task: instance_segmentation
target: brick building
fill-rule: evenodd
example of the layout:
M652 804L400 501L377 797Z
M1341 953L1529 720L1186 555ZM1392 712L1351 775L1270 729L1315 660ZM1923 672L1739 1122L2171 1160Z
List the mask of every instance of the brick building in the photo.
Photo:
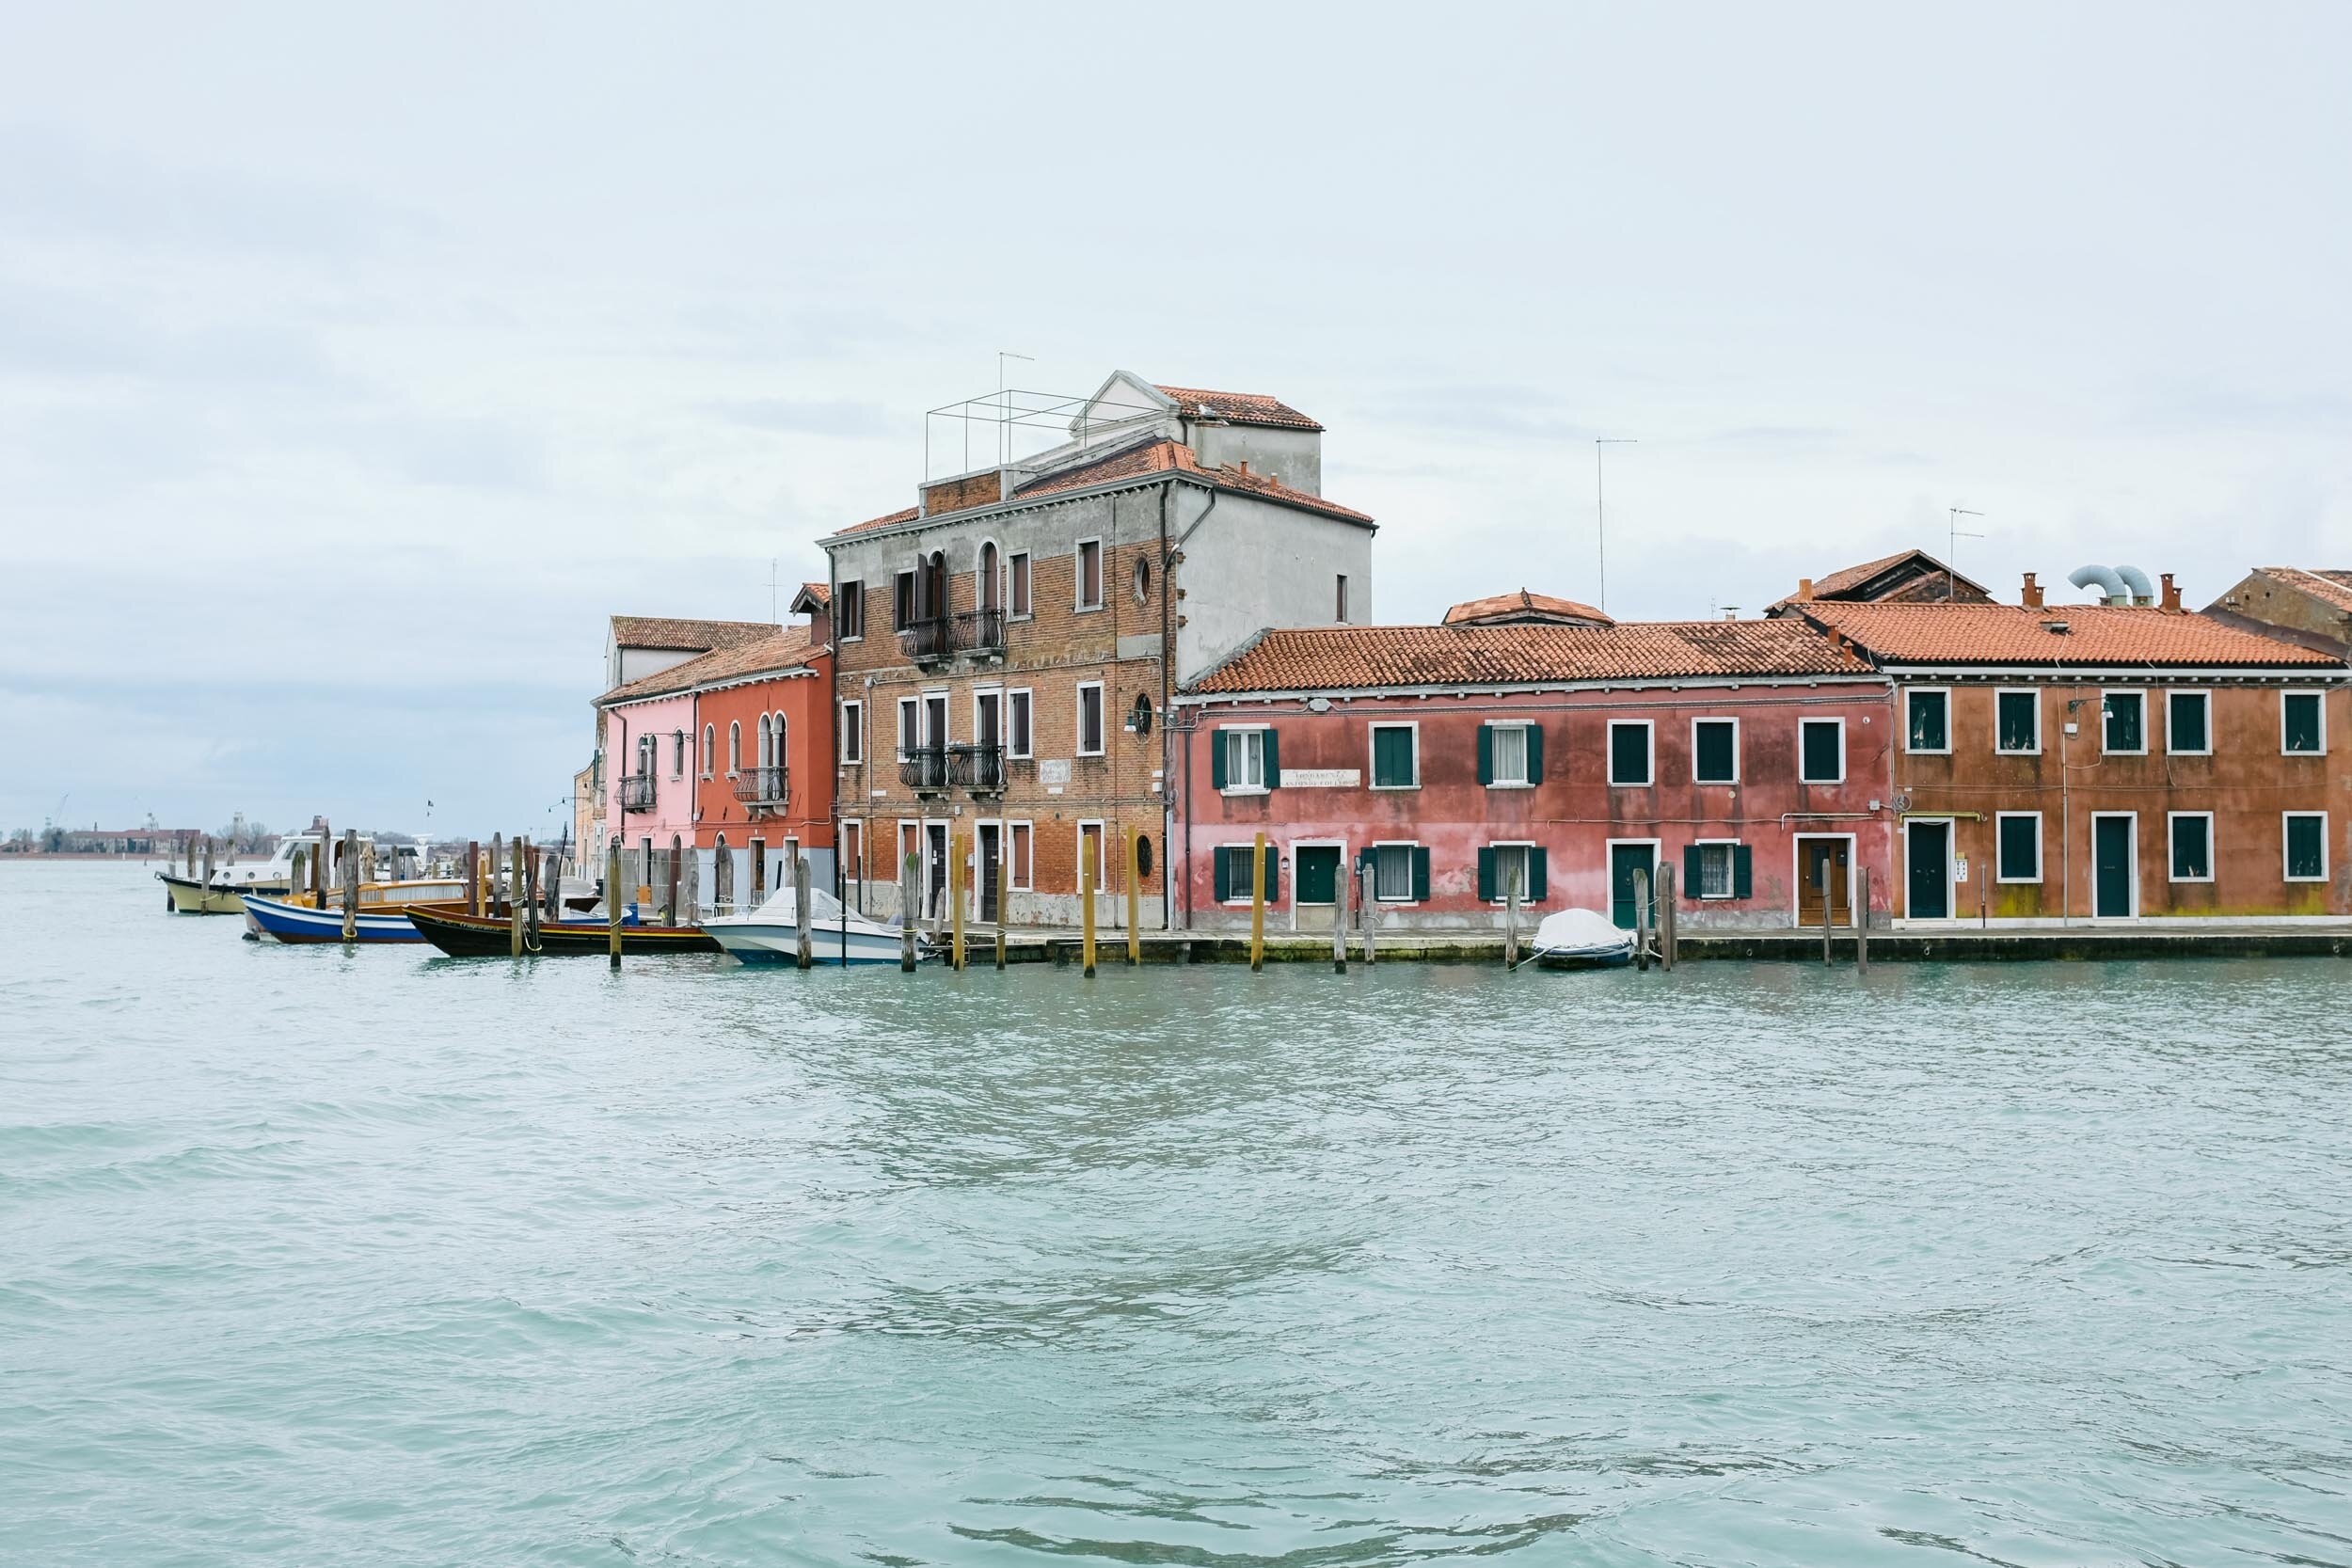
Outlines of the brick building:
M924 483L914 506L845 529L822 541L831 563L839 815L844 839L865 848L845 887L849 901L873 914L896 912L898 866L914 857L928 916L940 912L951 833L971 847L972 917L1061 926L1078 920L1080 843L1097 842L1101 919L1124 918L1123 832L1138 834L1144 923L1164 925L1169 813L1166 716L1175 686L1268 626L1362 621L1371 612L1371 518L1322 497L1322 425L1272 397L1161 386L1118 372L1089 397L1068 400L1068 439L1048 451Z

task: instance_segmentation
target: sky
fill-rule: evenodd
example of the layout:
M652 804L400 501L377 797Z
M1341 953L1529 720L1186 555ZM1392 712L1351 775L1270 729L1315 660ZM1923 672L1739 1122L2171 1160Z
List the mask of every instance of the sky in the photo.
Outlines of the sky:
M2339 5L1429 7L17 7L0 59L0 827L262 820L554 837L589 750L610 613L767 618L772 582L824 577L820 534L913 502L929 408L993 389L1006 350L1018 386L1083 394L1119 367L1172 384L1274 393L1325 423L1325 493L1375 516L1375 618L1425 622L1455 600L1518 587L1600 599L1595 437L1632 437L1608 453L1606 606L1622 619L1753 611L1831 569L1915 545L1942 554L1960 506L1959 566L2003 596L2090 562L2172 572L2201 606L2255 564L2352 565L2352 8Z

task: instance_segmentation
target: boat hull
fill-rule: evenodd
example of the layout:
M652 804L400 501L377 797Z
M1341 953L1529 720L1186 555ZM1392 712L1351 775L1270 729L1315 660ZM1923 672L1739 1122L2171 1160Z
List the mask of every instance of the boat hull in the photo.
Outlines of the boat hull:
M1574 952L1559 951L1536 953L1532 959L1537 967L1549 970L1585 970L1625 967L1631 964L1633 954L1628 949L1593 952Z
M156 877L165 884L171 912L188 914L242 914L242 895L248 893L268 896L281 896L290 891L290 883L285 878L230 882L217 878L209 884L199 879L159 872Z
M340 909L313 910L275 898L245 894L241 902L249 926L258 936L291 944L338 944L342 942L343 914ZM425 940L408 919L405 910L361 911L355 918L355 941L365 943L415 943Z
M738 960L747 964L798 964L798 927L786 923L719 921L707 927L719 945ZM850 926L845 936L848 964L898 963L901 956L901 940L897 932ZM812 922L811 932L812 963L824 966L840 966L844 961L844 931Z
M506 916L469 914L461 907L445 905L410 909L406 917L417 936L451 957L511 957L512 936ZM631 955L717 952L720 945L699 927L622 925L622 952ZM590 956L609 953L610 928L604 921L542 922L536 952L542 956Z

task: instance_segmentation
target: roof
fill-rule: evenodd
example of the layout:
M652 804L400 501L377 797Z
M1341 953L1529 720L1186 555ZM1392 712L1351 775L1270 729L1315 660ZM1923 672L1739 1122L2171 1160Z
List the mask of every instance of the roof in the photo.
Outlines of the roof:
M838 531L836 534L846 534L887 527L913 521L920 515L920 507L910 507L846 527Z
M1587 627L1554 625L1344 626L1268 629L1185 689L1200 694L1437 687L1449 688L1745 676L1820 677L1867 673L1867 666L1799 621L1718 621L1629 624Z
M822 610L830 604L832 590L829 581L807 581L803 583L790 607L797 612L803 612L805 608Z
M1605 626L1614 624L1605 612L1576 601L1536 594L1522 588L1513 593L1467 601L1449 608L1443 618L1444 625L1507 624L1547 620L1575 622Z
M1868 601L1916 597L1903 590L1928 580L1941 586L1948 577L1961 600L1985 601L1992 597L1986 589L1920 548L1912 548L1833 572L1813 581L1813 599ZM1775 602L1774 610L1801 602L1793 595ZM1897 579L1888 583L1879 580L1891 576Z
M1220 488L1366 525L1374 523L1373 517L1311 493L1295 489L1271 477L1231 465L1204 467L1191 448L1165 437L1145 440L1093 461L1047 474L1022 485L1014 494L1021 500L1162 472L1184 472Z
M703 652L735 645L771 634L778 629L773 623L706 621L691 619L614 615L611 617L612 635L619 646Z
M826 644L811 642L806 626L767 627L764 638L722 648L612 689L596 700L599 706L683 692L731 678L805 668L830 650Z
M1795 615L1845 635L1879 664L1944 665L2060 665L2110 667L2343 666L2342 659L2230 626L2204 615L2143 607L2066 605L2038 609L1998 604L1858 604L1817 601L1791 607Z
M1228 392L1155 384L1155 389L1177 403L1184 417L1216 419L1232 423L1319 432L1325 428L1318 421L1274 398L1263 394Z
M2352 614L2352 570L2309 569L2287 567L2258 568L2261 573L2302 591L2340 610Z

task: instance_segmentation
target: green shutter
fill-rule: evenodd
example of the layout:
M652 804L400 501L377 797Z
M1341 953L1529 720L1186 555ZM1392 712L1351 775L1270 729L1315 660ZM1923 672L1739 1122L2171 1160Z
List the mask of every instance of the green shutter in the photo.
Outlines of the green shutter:
M1534 904L1541 904L1548 895L1548 878L1547 850L1539 846L1527 849L1529 885L1525 895L1527 901ZM1535 732L1531 728L1531 744Z
M1412 899L1418 903L1426 903L1430 896L1430 853L1425 847L1415 846L1412 850Z
M1541 723L1531 721L1526 726L1526 761L1528 782L1532 784L1542 783L1543 774L1543 729Z
M1493 727L1491 723L1482 723L1477 730L1477 779L1480 785L1490 785L1494 783L1493 761Z
M1687 898L1696 897L1701 885L1703 851L1699 845L1692 844L1685 847L1681 879L1681 895Z
M1483 902L1494 902L1499 896L1495 849L1491 847L1482 847L1477 851L1477 878L1478 898ZM1482 762L1486 749L1486 729L1481 726Z
M1753 895L1752 850L1745 843L1733 846L1733 895L1735 899L1747 899Z
M2322 699L2315 693L2288 693L2282 698L2283 751L2293 753L2318 753L2321 749Z
M1263 733L1263 768L1265 786L1269 791L1280 785L1280 768L1279 756L1279 735L1273 728L1269 727Z
M1229 732L1216 730L1211 732L1212 752L1212 788L1221 792L1227 787L1228 778L1227 755Z
M1213 853L1214 899L1219 903L1229 901L1232 895L1232 859L1227 847L1217 847Z
M1264 901L1270 907L1279 899L1281 856L1279 847L1269 842L1265 848Z

